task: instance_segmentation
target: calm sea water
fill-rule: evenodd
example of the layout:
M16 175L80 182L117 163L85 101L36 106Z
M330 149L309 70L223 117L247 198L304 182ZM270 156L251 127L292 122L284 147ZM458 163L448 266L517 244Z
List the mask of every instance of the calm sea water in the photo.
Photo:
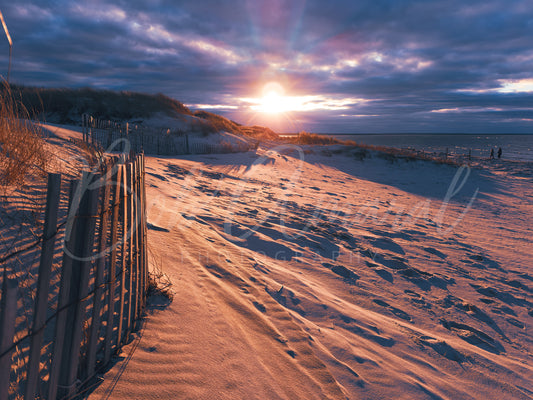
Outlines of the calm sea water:
M342 135L330 135L341 140L353 140L358 143L399 148L421 150L432 153L443 153L448 149L449 154L467 155L470 149L473 157L489 157L491 148L493 149L496 157L498 148L502 147L502 159L533 162L533 135L524 135L502 134L496 135L490 134L463 134L459 135L443 134L364 134Z

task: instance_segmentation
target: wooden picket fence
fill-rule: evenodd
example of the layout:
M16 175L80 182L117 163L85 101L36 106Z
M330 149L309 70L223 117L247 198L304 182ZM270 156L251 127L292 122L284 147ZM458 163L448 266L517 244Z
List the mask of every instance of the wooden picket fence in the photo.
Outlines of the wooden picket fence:
M98 119L84 113L82 117L83 139L88 143L100 146L109 151L127 152L132 151L148 154L167 156L194 154L207 154L243 152L256 148L259 143L253 142L239 144L214 144L196 141L185 132L178 129L159 129L140 126L133 124Z
M0 400L25 398L70 399L103 368L130 338L130 334L139 326L146 303L146 296L149 283L146 240L146 207L144 154L110 158L95 171L83 172L81 179L70 181L67 216L63 224L58 224L58 207L61 195L61 174L49 174L43 232L39 242L40 258L30 326L21 338L17 333L21 316L19 278L4 265L0 304ZM59 273L54 282L52 265L59 261Z

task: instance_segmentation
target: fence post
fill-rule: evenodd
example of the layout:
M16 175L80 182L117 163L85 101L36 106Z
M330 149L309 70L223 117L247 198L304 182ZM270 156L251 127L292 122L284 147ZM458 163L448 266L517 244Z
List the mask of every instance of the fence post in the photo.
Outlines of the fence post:
M61 174L48 174L47 196L43 234L43 239L40 262L38 273L37 291L35 303L31 342L26 386L25 399L33 399L34 397L38 382L41 353L41 346L44 333L47 310L51 269L53 261L55 240L57 231L57 221L61 184Z
M145 179L145 157L143 152L141 160L141 194L142 206L141 210L142 237L142 254L143 276L143 309L146 305L146 299L148 284L148 274L147 251L147 232L146 219L147 221L146 209L147 205L146 204Z
M109 167L102 179L103 191L100 203L100 216L99 239L97 251L99 259L97 259L96 268L94 297L91 324L87 352L87 377L91 376L95 371L98 339L99 337L101 310L102 310L102 302L105 266L108 226L109 196L110 192L109 181Z
M113 138L113 134L115 125L114 124L110 124L108 127L107 134L107 140L106 147L108 150L111 146Z
M131 161L131 187L130 185L131 195L130 197L131 201L131 222L132 220L130 243L130 286L131 290L130 295L131 308L129 324L129 333L133 330L134 322L136 318L137 308L137 269L137 216L136 211L137 207L136 176L137 167L136 158Z
M4 270L4 276L2 290L2 298L0 304L0 377L0 400L7 400L9 395L10 375L12 360L12 350L9 350L13 344L13 339L15 331L17 295L17 280L8 277L6 270Z
M86 140L86 114L84 113L81 118L82 126L82 136L84 143Z
M138 178L137 185L137 199L138 203L137 210L137 231L138 253L138 312L137 317L138 319L142 316L143 308L144 310L143 297L144 274L143 267L143 235L142 214L143 204L141 184L142 184L142 154L139 154L137 164L138 162L137 173Z
M72 267L75 236L74 231L76 227L75 220L72 210L74 206L74 214L76 213L77 205L74 200L74 196L80 183L79 180L72 180L70 185L69 200L69 209L68 218L73 221L71 228L71 237L65 236L63 246L64 250L61 271L60 291L59 291L53 350L48 385L48 394L47 398L53 400L57 397L59 374L63 352L63 348L65 337L65 328L67 311L66 307L68 303L70 294L70 282L72 271Z
M143 156L141 153L138 157L137 177L137 199L138 203L137 212L137 230L138 252L138 313L137 318L140 318L144 309L144 279L143 256L144 252L143 249L144 245L143 240L143 209L144 205L142 191L142 166Z
M84 171L81 185L77 188L81 193L81 198L77 224L74 256L75 262L73 266L70 284L71 286L69 302L71 305L68 312L66 327L71 334L65 336L65 351L62 358L60 377L60 383L62 390L62 395L72 395L76 389L76 381L79 365L83 323L86 309L86 298L88 294L91 262L91 255L94 243L94 233L96 222L95 215L97 211L99 190L98 181L101 176Z
M104 360L104 365L108 363L111 355L112 341L112 337L114 325L115 297L116 281L117 242L119 207L121 199L120 183L122 179L122 173L123 169L121 165L112 168L115 172L112 179L113 192L112 201L111 240L110 238L111 253L109 271L108 276L109 276L107 321L105 341Z
M122 231L121 260L120 289L119 310L117 334L117 347L120 347L122 342L125 304L126 266L127 238L128 231L127 200L127 180L128 182L126 165L120 165L121 174L120 189L121 194L120 197L121 205L120 209L121 213Z
M128 269L127 280L127 289L128 293L126 299L127 299L126 310L126 320L125 337L127 338L131 332L132 310L132 302L134 299L132 294L133 284L133 232L134 228L133 211L133 202L134 198L133 185L133 164L130 160L126 166L127 186L129 192L126 203L126 211L128 223L127 242L128 253L127 262Z
M136 320L140 314L140 254L139 247L140 243L139 238L140 227L139 210L140 205L139 186L139 156L137 156L133 163L133 194L134 192L133 201L133 211L134 231L132 231L133 237L134 254L133 257L133 269L134 282L133 286L134 290L132 292L134 297L133 302L132 322Z

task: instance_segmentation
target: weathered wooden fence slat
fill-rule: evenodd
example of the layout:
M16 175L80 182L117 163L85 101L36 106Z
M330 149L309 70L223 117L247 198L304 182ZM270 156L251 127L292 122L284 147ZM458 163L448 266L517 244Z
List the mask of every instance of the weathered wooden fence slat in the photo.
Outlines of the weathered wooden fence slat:
M124 322L124 314L126 298L125 292L126 288L127 242L128 225L127 212L127 208L126 204L127 200L127 171L125 165L121 165L121 183L120 181L121 199L120 215L122 222L121 253L121 268L119 284L119 290L120 294L119 301L119 309L117 335L117 347L121 345L123 340Z
M129 162L126 166L127 184L126 212L128 221L127 240L127 267L126 271L127 283L126 287L127 293L126 298L125 325L125 341L126 343L130 333L130 331L132 316L132 304L133 296L132 292L133 284L133 278L132 274L133 268L133 239L134 222L133 217L133 204L134 198L133 187L133 164Z
M97 182L100 176L85 172L78 190L82 191L79 210L77 216L78 229L75 246L74 261L71 278L70 302L72 305L67 316L67 328L72 334L66 336L65 349L60 376L60 385L64 395L72 395L77 390L77 380L80 357L80 351L86 307L86 298L88 294L91 262L91 256L93 251L94 235L98 205L99 188Z
M97 352L97 347L100 328L100 315L102 307L102 298L104 290L105 260L105 255L107 244L108 220L109 194L110 194L109 175L105 174L101 180L103 185L102 190L103 194L100 206L100 223L98 239L99 239L97 250L95 281L95 290L93 300L93 306L87 353L87 376L91 376L95 371Z
M118 244L117 239L118 235L119 211L119 207L121 196L121 189L120 184L122 177L123 167L120 165L113 168L112 189L113 194L112 199L111 239L110 239L111 253L108 274L108 281L109 283L107 297L108 297L107 306L107 322L105 340L104 361L104 365L109 362L113 345L113 336L115 305L116 277L117 248Z
M140 188L141 204L141 222L142 226L141 233L141 251L142 273L142 285L141 290L142 300L142 304L143 310L146 305L146 296L148 288L147 263L147 241L146 243L147 235L147 229L146 222L147 218L146 213L146 204L145 181L145 161L144 154L141 154Z
M48 399L56 399L57 395L59 377L66 333L66 321L68 309L66 308L68 304L70 296L70 282L72 273L73 255L75 239L75 230L76 226L74 223L76 210L75 197L80 180L73 180L70 185L68 218L67 222L72 221L72 224L67 224L68 231L65 232L63 247L63 256L61 272L60 290L58 299L54 341L48 385Z
M17 293L18 288L16 280L11 278L4 273L2 292L2 298L0 304L0 377L8 377L8 379L0 379L0 400L8 400L10 379L9 379L12 361L11 362L13 350L9 350L13 345L13 340L15 332Z
M133 181L135 195L133 200L133 206L134 220L135 222L133 235L134 253L134 275L135 279L134 284L133 298L134 309L132 317L133 318L132 323L140 318L141 304L140 298L141 284L140 257L140 242L139 238L140 228L140 211L139 170L139 157L136 158L133 164L134 174L134 183Z
M34 399L39 377L39 369L41 354L41 346L44 334L45 324L47 313L50 281L54 252L54 248L57 230L57 224L61 185L61 174L49 174L48 179L47 198L43 234L43 239L40 262L38 273L37 291L34 312L28 369L26 386L25 399Z

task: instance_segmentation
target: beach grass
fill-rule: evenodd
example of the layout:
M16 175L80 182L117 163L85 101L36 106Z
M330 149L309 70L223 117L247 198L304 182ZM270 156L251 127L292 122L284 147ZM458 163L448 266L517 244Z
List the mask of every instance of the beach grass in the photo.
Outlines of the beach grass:
M23 184L29 175L44 173L46 170L48 158L43 146L44 142L37 126L27 121L30 119L31 113L15 96L9 85L5 84L0 92L0 185L14 185L19 186Z
M325 149L324 152L333 154L347 152L353 155L357 159L361 161L369 157L374 153L377 157L382 158L392 163L396 162L400 160L407 161L423 160L430 161L440 164L459 165L460 163L455 159L408 149L400 149L392 147L371 145L356 142L352 140L342 140L326 135L316 134L302 131L297 135L283 139L287 142L299 145L316 145L320 146L337 145L345 146L345 148L333 150Z

